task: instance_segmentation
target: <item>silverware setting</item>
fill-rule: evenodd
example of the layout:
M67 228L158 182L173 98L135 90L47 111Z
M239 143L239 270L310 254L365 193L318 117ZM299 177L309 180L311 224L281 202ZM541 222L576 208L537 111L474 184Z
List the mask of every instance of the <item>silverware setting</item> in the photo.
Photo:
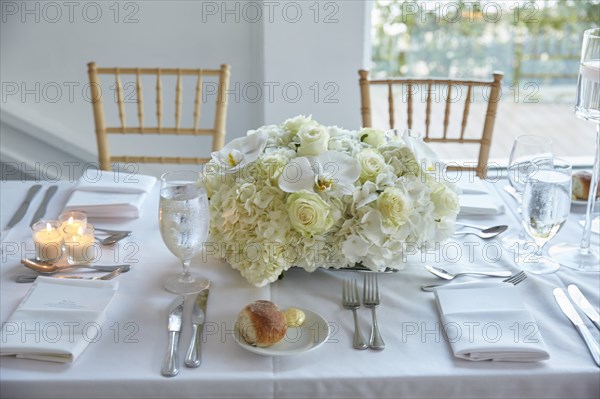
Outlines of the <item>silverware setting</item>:
M363 350L368 348L360 329L356 310L360 307L360 299L356 279L344 280L343 285L343 299L342 304L344 308L352 310L354 319L354 329L353 348Z
M193 306L191 318L192 326L192 336L184 362L187 367L194 368L200 366L202 360L201 353L201 343L204 319L205 320L207 301L209 293L208 287L197 295Z
M503 282L508 283L515 285L519 284L527 278L526 272L522 271L509 277L501 281ZM437 284L433 285L425 285L420 287L424 291L431 292L440 287L447 286L449 284ZM476 284L479 282L467 282L463 283L455 283L467 286L470 284Z
M553 294L561 310L568 318L577 329L589 350L595 363L600 367L600 348L598 344L594 339L591 333L566 295L564 291L560 288L554 288Z
M497 236L502 233L508 229L508 225L499 225L485 228L485 227L478 226L472 225L456 222L455 224L459 226L474 229L477 231L461 230L454 233L455 235L466 234L470 234L475 235L483 239L490 239Z
M582 293L576 285L572 284L568 286L568 292L570 296L573 301L586 315L600 331L600 316L598 312L590 303L587 299Z
M132 231L128 230L116 230L101 228L94 226L94 230L110 234L126 234L131 235Z
M29 189L25 198L19 207L6 226L5 231L11 228L19 222L25 215L29 207L31 202L43 186L39 184L35 184Z
M380 293L379 291L377 274L364 274L363 295L363 302L366 308L371 308L372 314L372 326L369 344L369 348L377 350L383 350L385 347L385 343L382 338L379 331L376 314L376 309L380 304Z
M46 276L52 278L70 279L93 280L111 280L119 275L123 272L123 268L119 267L111 272L102 276L90 277L86 277L70 275L52 276ZM14 280L18 283L32 283L40 276L20 275Z
M477 275L495 277L510 277L512 273L509 271L468 271L457 273L451 273L441 268L429 265L425 265L425 269L431 273L438 277L449 281L460 276L467 275Z
M35 260L36 259L21 259L21 263L26 267L39 273L44 274L54 274L65 270L77 268L90 269L98 271L112 271L118 268L121 268L123 273L129 271L130 265L126 264L122 265L99 265L77 264L67 265L61 266L47 262Z
M43 218L45 214L47 209L47 205L48 205L51 199L58 190L58 185L53 185L47 189L44 195L44 197L36 212L35 212L30 224L30 227L37 222Z
M178 347L180 333L182 325L182 319L184 304L184 296L180 295L174 299L172 303L169 305L167 331L168 329L168 345L167 352L164 358L161 369L161 373L163 376L170 377L176 376L179 372Z
M107 237L100 239L102 238L95 237L96 241L97 241L102 245L112 245L118 242L131 235L131 232L123 232L119 233L113 233L111 234Z
M366 343L361 331L358 319L357 312L361 305L358 287L356 279L348 279L343 281L342 304L344 308L352 310L354 322L353 348L361 350L369 348L377 350L381 350L385 348L385 343L380 334L376 314L376 309L380 304L380 295L377 276L377 273L365 273L363 287L363 302L364 306L371 309L372 317L372 325L369 343Z
M167 328L169 336L167 352L162 363L161 372L162 376L171 377L176 376L179 372L179 360L178 349L180 333L182 328L185 296L181 295L173 300L168 309L168 319ZM205 319L209 291L208 287L197 294L195 298L191 315L192 331L192 337L183 363L188 367L193 368L199 367L202 361L201 348L203 326Z

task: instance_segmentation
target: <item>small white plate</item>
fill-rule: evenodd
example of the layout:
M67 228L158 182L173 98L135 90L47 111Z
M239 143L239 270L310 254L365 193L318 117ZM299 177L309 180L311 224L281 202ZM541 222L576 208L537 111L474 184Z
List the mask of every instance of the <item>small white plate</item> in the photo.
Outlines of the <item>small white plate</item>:
M330 328L328 323L323 317L316 313L306 309L298 308L303 311L306 317L304 323L299 327L289 327L283 340L278 343L268 347L256 347L249 344L244 340L239 331L236 323L236 331L234 335L236 341L242 348L260 355L269 356L288 356L301 354L315 349L322 345L328 338L330 334ZM287 307L282 307L282 309L287 309Z

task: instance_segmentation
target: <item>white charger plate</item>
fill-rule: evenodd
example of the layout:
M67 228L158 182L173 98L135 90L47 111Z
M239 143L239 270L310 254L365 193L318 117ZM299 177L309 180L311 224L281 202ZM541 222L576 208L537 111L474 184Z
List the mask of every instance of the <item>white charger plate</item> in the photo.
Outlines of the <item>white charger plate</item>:
M328 322L320 315L312 311L301 308L297 308L303 311L306 317L304 323L299 327L288 327L285 337L278 343L268 347L256 347L249 344L244 340L240 333L236 323L236 330L234 336L237 343L243 348L249 351L260 355L269 356L290 356L305 353L314 350L323 344L328 338L331 332ZM287 309L287 307L282 307L282 309Z

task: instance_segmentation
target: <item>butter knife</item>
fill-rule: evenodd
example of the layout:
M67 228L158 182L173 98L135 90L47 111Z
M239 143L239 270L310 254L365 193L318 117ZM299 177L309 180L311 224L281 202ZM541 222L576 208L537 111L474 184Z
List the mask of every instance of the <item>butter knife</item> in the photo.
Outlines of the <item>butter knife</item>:
M573 306L564 292L561 288L554 288L553 293L558 304L563 312L576 327L586 344L596 364L600 367L600 349L597 342L594 339L589 330Z
M19 207L6 226L5 231L11 228L15 225L23 218L27 211L29 207L32 200L42 187L39 183L31 187L28 192L24 200Z
M201 355L201 344L203 325L205 318L207 301L209 293L208 287L197 295L193 306L191 319L192 323L192 336L188 350L185 359L185 365L188 367L195 368L199 366L202 360Z
M169 335L168 348L162 365L161 372L162 375L168 377L172 377L177 375L179 371L178 350L179 336L182 324L182 318L184 303L184 296L179 296L169 305L168 318L168 331Z
M577 286L573 284L568 286L568 291L571 298L575 303L588 317L600 331L600 316L587 299L581 292Z
M42 219L46 212L48 203L54 195L58 189L58 186L54 185L47 189L44 195L42 202L36 211L31 221L30 226L31 226L38 221Z

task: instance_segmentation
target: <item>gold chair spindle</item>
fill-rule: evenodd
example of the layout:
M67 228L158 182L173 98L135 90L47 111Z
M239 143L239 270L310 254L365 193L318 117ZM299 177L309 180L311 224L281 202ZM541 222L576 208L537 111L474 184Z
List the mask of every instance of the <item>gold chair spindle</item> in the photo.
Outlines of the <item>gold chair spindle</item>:
M156 92L156 104L157 108L156 113L157 119L158 133L162 133L162 90L161 73L161 69L159 68L157 73Z
M137 105L138 117L140 133L142 133L144 127L143 118L143 93L140 72L139 67L136 72L136 85Z
M176 131L180 131L181 114L182 98L182 88L181 75L181 71L179 68L177 76L176 88L175 109L175 117Z
M472 85L468 85L467 97L466 98L464 109L462 122L461 127L461 131L460 140L464 139L464 135L466 130L467 123L470 107L471 98L472 94Z
M199 127L199 123L201 112L201 103L202 105L201 97L202 75L202 70L199 70L197 80L195 97L194 118L194 131L198 131Z
M446 101L445 112L443 125L444 129L443 130L443 139L445 140L447 137L447 133L448 129L450 112L451 104L452 89L452 85L451 82L448 86L448 89Z
M115 75L115 81L117 97L119 116L121 126L121 130L124 132L126 124L124 104L123 94L120 77L119 68L117 68Z

